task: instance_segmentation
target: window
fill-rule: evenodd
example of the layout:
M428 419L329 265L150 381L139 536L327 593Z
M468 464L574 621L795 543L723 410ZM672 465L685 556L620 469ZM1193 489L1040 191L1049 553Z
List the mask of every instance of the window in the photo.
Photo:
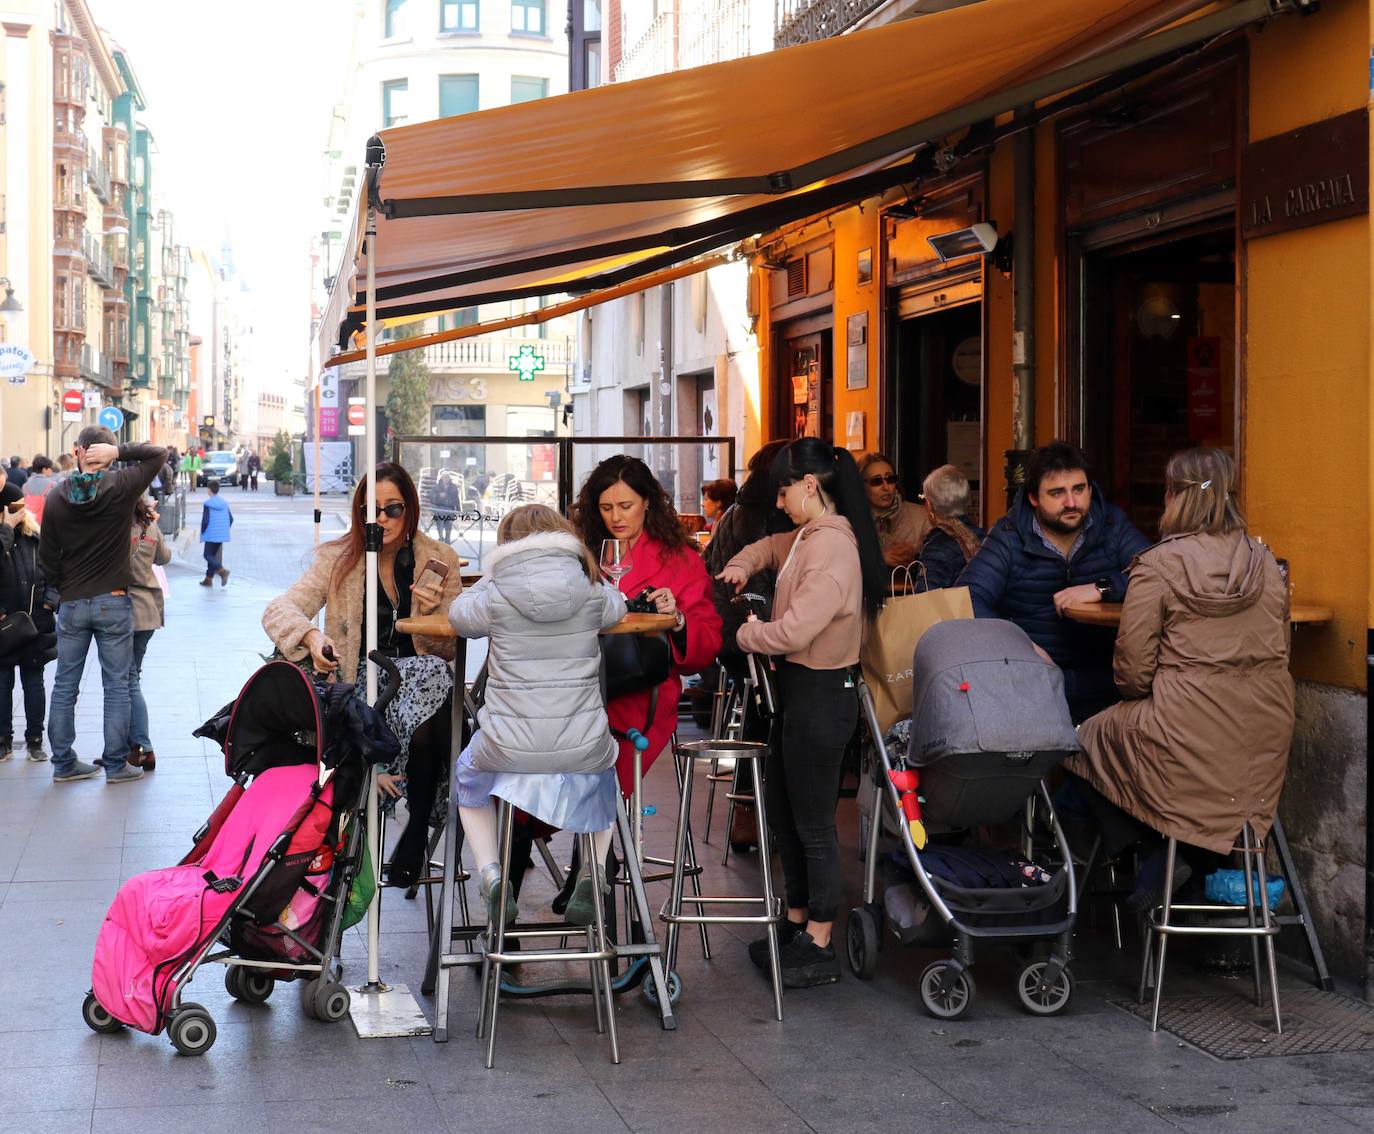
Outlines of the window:
M479 0L440 0L440 33L478 32L479 28Z
M400 37L406 35L406 24L404 11L406 0L385 0L384 15L384 38L388 39Z
M438 321L438 330L441 331L474 325L478 322L478 307L467 307L441 315Z
M448 117L470 113L478 110L479 88L479 80L477 75L442 75L439 79L439 117Z
M382 108L383 126L388 127L404 124L407 120L406 106L408 91L408 80L402 79L382 82Z
M601 30L601 0L583 0L583 24L582 31L587 32L596 32Z
M542 36L546 34L545 19L545 0L512 0L512 32Z
M544 78L513 76L511 80L511 103L516 104L544 98L548 93L548 80Z

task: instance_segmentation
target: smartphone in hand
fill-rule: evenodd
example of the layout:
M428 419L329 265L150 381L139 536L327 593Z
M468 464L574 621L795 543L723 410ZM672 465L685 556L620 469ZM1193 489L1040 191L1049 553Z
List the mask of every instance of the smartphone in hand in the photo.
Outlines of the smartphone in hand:
M416 586L421 585L427 574L433 574L437 579L438 584L442 587L445 582L450 570L450 566L435 558L430 558L414 582Z

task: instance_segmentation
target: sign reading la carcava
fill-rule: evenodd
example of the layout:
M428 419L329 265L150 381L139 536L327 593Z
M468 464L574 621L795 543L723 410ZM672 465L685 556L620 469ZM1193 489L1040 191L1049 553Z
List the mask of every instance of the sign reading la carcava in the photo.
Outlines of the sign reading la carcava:
M1365 107L1248 145L1242 155L1240 181L1240 218L1243 238L1254 239L1369 212L1369 114Z
M25 384L27 374L32 370L36 363L34 356L24 347L17 344L0 344L0 377L4 377L11 385L20 386Z

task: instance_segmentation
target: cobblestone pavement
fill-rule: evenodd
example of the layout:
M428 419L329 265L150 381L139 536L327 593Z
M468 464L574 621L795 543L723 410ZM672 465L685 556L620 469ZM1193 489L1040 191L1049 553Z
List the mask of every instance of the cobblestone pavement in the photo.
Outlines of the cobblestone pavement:
M1076 1000L1061 1018L1033 1019L1014 1007L1012 957L989 950L978 957L979 1001L967 1020L941 1024L921 1010L915 979L934 953L887 947L871 983L847 975L837 986L786 995L786 1023L772 1020L769 993L731 931L713 929L709 962L693 934L684 935L679 966L685 989L676 1033L664 1033L637 993L617 1002L624 1063L613 1067L587 1001L568 997L505 1005L495 1070L486 1071L475 1039L476 984L462 972L452 982L451 1040L359 1040L349 1022L328 1025L305 1019L290 988L258 1007L232 1002L213 968L195 980L190 995L211 1009L219 1040L204 1059L178 1058L164 1037L93 1035L79 1018L98 926L119 884L136 873L174 863L227 785L220 756L189 733L236 692L268 647L258 625L263 603L296 577L313 541L310 502L225 491L238 519L226 560L234 573L228 587L200 588L198 546L172 566L167 622L150 647L144 681L152 706L158 769L146 781L120 788L93 781L53 786L48 766L17 760L0 766L0 1060L0 1132L82 1132L429 1131L698 1131L781 1132L1003 1131L1374 1130L1374 1053L1221 1063L1111 1005L1132 989L1137 952L1114 950L1098 916L1085 916L1078 946ZM383 903L381 977L419 989L426 940L423 904L387 890ZM751 892L757 885L757 857L746 853L718 865L724 808L718 800L713 844L703 848L707 891ZM670 767L661 762L647 780L649 848L666 850L676 812ZM1171 968L1169 993L1245 991L1249 980L1194 972L1182 958ZM90 756L99 738L99 677L92 658L79 707L79 747ZM854 805L840 804L850 898L859 893ZM344 945L349 980L364 973L363 934L355 929ZM536 915L553 888L540 874L523 907ZM326 537L341 529L337 497L327 504ZM699 790L695 827L704 830L705 790ZM1294 968L1283 979L1296 989L1304 977Z

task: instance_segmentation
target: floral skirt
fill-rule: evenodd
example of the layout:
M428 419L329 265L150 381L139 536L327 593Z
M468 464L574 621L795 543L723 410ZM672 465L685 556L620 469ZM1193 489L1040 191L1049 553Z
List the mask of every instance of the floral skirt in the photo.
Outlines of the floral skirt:
M401 690L385 709L385 719L400 743L400 755L386 771L394 775L404 775L411 756L411 739L417 729L439 711L449 711L445 707L455 685L448 663L434 654L395 659L401 675ZM434 806L430 818L431 826L440 826L445 819L448 804L447 775L448 752L429 754L440 763ZM394 806L394 800L384 796L383 806Z

